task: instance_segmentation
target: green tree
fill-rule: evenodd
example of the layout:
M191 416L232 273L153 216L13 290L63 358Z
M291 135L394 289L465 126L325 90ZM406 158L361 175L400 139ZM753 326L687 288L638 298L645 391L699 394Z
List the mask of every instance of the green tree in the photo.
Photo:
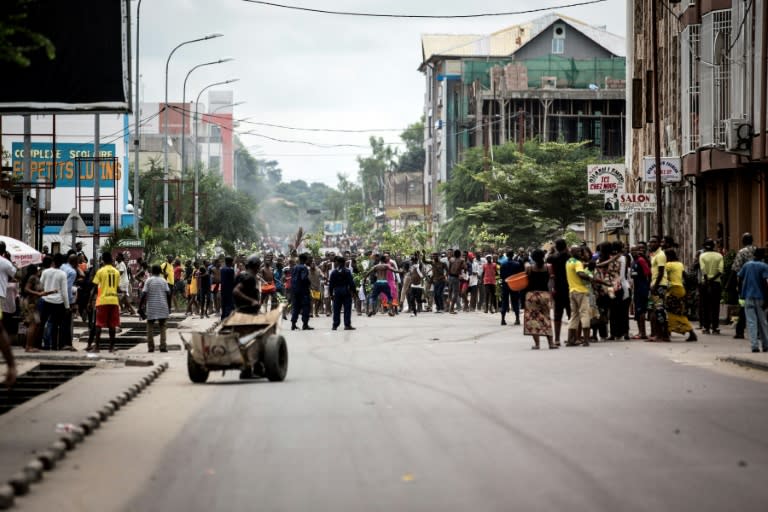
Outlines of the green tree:
M48 37L33 30L34 20L29 19L27 8L34 0L3 0L3 14L0 18L0 61L26 68L32 64L37 52L42 50L42 57L52 60L56 57L55 47ZM12 72L9 68L5 71Z
M476 152L470 151L465 161L454 169L453 179L458 180L443 187L444 197L456 207L456 215L442 228L441 241L447 243L469 243L470 227L483 225L490 235L506 234L509 239L518 243L535 243L554 236L562 236L571 224L599 216L601 199L587 194L587 165L599 162L599 154L584 143L541 143L533 141L526 144L522 155L518 153L512 143L494 148L494 163L486 163ZM478 201L478 185L484 189L488 199Z
M403 172L421 172L424 168L426 157L424 147L424 117L419 121L409 125L400 135L401 140L405 143L405 150L398 158L398 171Z
M375 207L384 203L384 181L386 172L397 167L396 156L396 152L390 147L385 144L382 138L372 137L369 140L371 147L372 155L368 157L358 157L359 173L359 178L364 195L363 199L366 204Z

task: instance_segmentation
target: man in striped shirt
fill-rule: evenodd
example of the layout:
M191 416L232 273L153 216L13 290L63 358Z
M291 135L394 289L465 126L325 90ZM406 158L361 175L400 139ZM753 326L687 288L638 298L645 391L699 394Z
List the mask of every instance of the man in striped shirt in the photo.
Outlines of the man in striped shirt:
M148 352L154 352L154 326L156 320L160 328L160 352L167 352L166 337L166 322L170 314L171 294L170 286L167 282L161 275L162 271L160 265L153 265L151 269L152 276L145 282L140 301L139 311L141 315L146 317L147 325L147 336Z

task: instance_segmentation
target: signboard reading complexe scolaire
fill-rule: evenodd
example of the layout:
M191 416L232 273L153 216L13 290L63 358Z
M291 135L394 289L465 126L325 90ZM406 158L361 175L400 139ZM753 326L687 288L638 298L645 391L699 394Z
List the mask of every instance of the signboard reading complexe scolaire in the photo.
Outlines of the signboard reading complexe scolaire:
M80 169L80 187L93 187L94 181L94 169L96 165L93 144L67 143L56 143L55 150L51 143L32 143L30 169L32 182L38 181L42 178L45 182L50 182L54 172L56 180L56 187L77 187L75 172ZM105 160L98 162L100 170L100 187L112 187L114 179L121 180L121 165L115 159L115 144L106 144L100 146L99 156ZM12 145L12 158L13 176L21 179L23 172L24 144L15 141ZM92 160L84 160L78 163L76 158L87 158Z

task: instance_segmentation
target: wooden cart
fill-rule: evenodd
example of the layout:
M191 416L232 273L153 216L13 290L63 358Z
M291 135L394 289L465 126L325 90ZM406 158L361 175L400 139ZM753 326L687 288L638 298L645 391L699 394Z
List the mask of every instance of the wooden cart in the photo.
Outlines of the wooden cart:
M265 314L254 314L235 312L227 318L212 332L193 332L191 343L182 338L187 352L188 375L193 383L205 383L211 371L240 370L240 378L266 378L271 381L283 381L286 377L288 365L288 351L286 342L283 336L279 334L282 311L282 306Z

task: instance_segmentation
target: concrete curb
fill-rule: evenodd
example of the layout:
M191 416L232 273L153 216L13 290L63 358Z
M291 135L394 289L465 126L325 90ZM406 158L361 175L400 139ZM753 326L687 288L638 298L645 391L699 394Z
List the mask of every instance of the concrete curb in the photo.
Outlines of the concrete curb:
M35 452L35 457L29 462L7 482L0 482L0 510L8 509L13 505L15 496L21 496L29 492L31 484L41 481L45 472L54 469L57 463L66 456L67 451L71 451L99 428L102 422L106 421L118 411L124 405L135 398L169 368L168 362L163 362L125 390L96 411L89 414L74 428L62 434L60 438L47 447L43 447Z
M718 360L738 365L744 367L757 370L764 371L768 371L768 362L758 361L742 357L730 356L725 357L719 357Z

